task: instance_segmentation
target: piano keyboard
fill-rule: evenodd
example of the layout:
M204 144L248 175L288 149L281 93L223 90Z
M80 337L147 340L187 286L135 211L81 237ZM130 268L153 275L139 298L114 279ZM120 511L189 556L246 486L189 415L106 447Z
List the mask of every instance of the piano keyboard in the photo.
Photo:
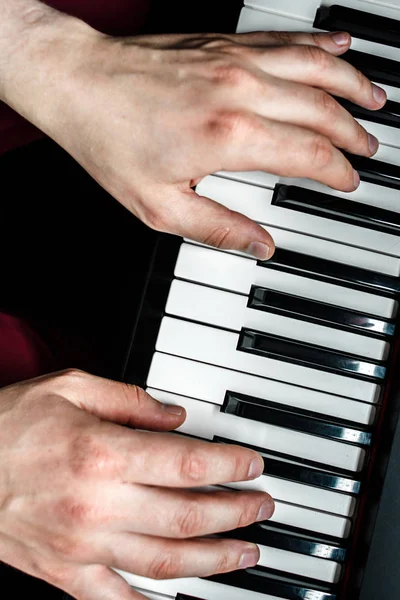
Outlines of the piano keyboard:
M160 236L140 316L136 325L124 380L142 385L159 401L184 405L188 417L179 432L219 443L235 443L256 449L264 457L264 474L256 481L229 485L235 488L268 491L277 503L272 520L222 535L258 543L262 557L255 568L212 577L157 581L123 572L128 582L151 600L352 600L358 597L356 567L358 545L366 511L363 507L374 473L371 454L376 454L379 425L387 403L390 374L394 359L400 276L400 0L341 0L340 5L314 0L246 0L237 31L270 30L295 31L348 30L353 36L352 48L344 57L385 89L389 100L385 108L373 113L344 102L345 107L380 141L380 149L374 159L351 158L362 179L356 192L345 194L308 180L283 178L266 173L219 173L208 177L197 186L197 192L243 213L269 229L278 247L271 261L257 261L239 252L218 250L171 236Z

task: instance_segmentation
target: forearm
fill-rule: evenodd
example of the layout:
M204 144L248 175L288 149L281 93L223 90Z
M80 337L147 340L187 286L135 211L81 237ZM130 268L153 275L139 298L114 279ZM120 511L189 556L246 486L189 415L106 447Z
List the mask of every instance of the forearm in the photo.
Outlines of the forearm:
M76 38L86 37L89 31L93 31L85 24L77 19L55 10L39 0L0 0L0 99L8 104L36 125L43 128L43 118L47 111L47 104L52 102L55 96L55 89L68 79L69 55L76 52Z

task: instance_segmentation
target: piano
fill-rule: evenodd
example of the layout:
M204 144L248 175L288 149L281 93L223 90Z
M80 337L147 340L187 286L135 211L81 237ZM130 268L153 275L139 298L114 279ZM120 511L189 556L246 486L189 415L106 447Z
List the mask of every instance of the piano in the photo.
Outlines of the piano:
M188 416L179 433L221 443L233 442L256 449L264 456L265 473L256 481L231 486L269 491L277 502L272 520L223 534L259 544L261 557L257 567L202 579L194 578L158 581L123 572L128 583L152 600L383 600L399 598L398 564L400 556L400 429L397 425L400 402L398 391L398 334L400 267L400 0L342 0L338 3L322 0L246 0L238 24L238 32L261 30L301 31L346 30L354 36L352 46L344 57L387 91L388 104L376 114L344 101L345 106L381 143L374 159L350 157L362 180L355 193L341 193L309 180L281 178L264 172L223 172L208 176L198 186L198 192L245 214L269 229L278 247L272 260L261 262L237 252L218 250L172 236L159 235L124 369L124 380L145 387L156 399L185 406Z

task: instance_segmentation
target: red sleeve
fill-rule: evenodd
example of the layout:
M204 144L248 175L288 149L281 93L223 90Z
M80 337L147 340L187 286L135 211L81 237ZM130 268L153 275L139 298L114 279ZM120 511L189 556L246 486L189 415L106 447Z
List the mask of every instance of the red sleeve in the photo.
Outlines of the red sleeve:
M138 32L143 25L151 0L47 0L47 4L62 11L78 17L85 21L98 30L111 35L130 35ZM6 106L0 102L0 154L12 149L30 142L43 136L43 133Z

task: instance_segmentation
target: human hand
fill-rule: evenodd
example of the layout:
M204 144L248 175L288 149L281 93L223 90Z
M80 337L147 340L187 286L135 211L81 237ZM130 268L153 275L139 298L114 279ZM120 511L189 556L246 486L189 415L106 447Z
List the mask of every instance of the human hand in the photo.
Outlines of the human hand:
M351 66L337 57L350 47L350 36L341 33L340 43L335 43L335 34L269 33L262 32L236 35L203 34L142 36L118 39L102 35L78 21L68 17L40 27L28 36L29 65L26 60L27 50L14 51L12 59L14 78L8 80L4 93L6 101L55 139L107 190L126 207L152 228L180 235L219 247L246 251L262 259L273 254L273 241L265 230L247 218L195 193L192 186L206 175L221 170L264 170L283 176L312 178L339 190L353 191L360 179L339 149L365 156L375 154L378 144L330 94L345 98L372 110L379 109L385 102L385 94ZM25 75L34 65L40 75L36 78Z
M177 415L175 406L167 408L136 387L99 378L77 371L66 371L0 389L0 560L61 588L79 600L142 599L111 567L153 578L170 578L186 576L204 576L257 564L259 553L257 545L229 539L198 539L198 537L232 529L268 518L273 513L273 502L267 494L256 492L200 492L189 488L256 478L263 471L263 461L257 453L241 447L208 443L164 433L181 425L185 417L184 409Z

